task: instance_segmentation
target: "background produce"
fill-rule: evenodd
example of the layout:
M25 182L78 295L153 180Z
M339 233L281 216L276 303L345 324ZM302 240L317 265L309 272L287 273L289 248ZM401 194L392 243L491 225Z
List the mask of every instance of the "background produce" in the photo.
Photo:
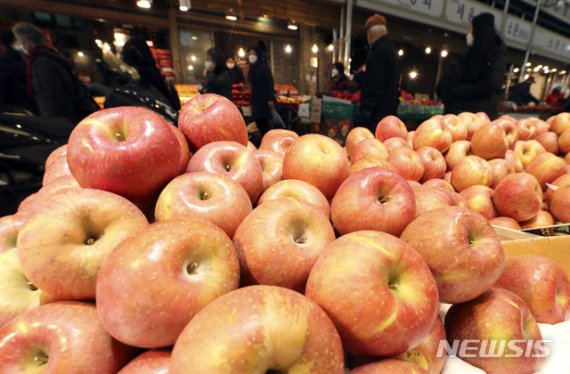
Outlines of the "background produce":
M557 264L540 257L522 256L505 262L503 248L492 225L517 229L570 221L570 114L563 113L546 122L532 118L518 120L504 116L492 122L484 114L436 115L410 133L396 116L382 119L374 133L356 126L348 135L345 149L328 137L313 134L300 137L290 130L272 130L265 135L258 151L248 143L245 123L232 103L215 95L202 95L188 102L181 111L179 129L145 109L125 107L102 111L84 119L75 129L68 144L56 150L47 161L43 189L24 201L15 215L0 219L0 372L69 373L219 373L259 373L292 371L306 373L441 373L446 358L436 352L444 339L519 339L525 342L542 337L535 321L555 324L570 318L570 282ZM491 373L533 373L539 370L543 359L505 356L464 360ZM441 303L453 303L443 325L437 314Z

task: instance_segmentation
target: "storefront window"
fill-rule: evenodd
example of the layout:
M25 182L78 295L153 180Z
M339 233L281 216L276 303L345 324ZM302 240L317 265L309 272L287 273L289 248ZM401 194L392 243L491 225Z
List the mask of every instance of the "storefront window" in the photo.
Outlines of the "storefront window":
M180 31L181 61L182 59L182 79L184 83L190 83L197 84L201 83L203 79L204 63L206 59L206 51L213 45L211 36L211 32L207 31L185 29Z

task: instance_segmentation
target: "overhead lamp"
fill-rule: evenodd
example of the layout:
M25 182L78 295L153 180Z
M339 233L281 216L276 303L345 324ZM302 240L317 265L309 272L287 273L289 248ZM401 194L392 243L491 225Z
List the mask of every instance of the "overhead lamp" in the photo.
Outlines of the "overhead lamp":
M244 58L245 56L245 50L243 48L239 48L238 52L238 56L241 58Z
M195 62L196 60L197 62L197 58L196 55L191 55L191 61Z
M127 38L127 35L123 32L115 32L114 35L114 43L116 47L122 48L126 42Z
M318 44L314 44L311 49L312 53L316 54L317 52L318 54L319 49L317 45Z
M103 52L110 52L111 50L111 46L108 44L110 43L104 42L102 48Z
M285 53L290 54L292 53L292 46L290 44L286 44L288 45L285 45L284 50Z
M84 57L84 53L82 51L78 51L77 53L78 57Z
M404 50L403 49L399 49L398 54L398 56L403 56L404 54Z
M294 31L298 30L298 24L293 20L291 20L288 24L287 28Z
M191 8L191 4L190 0L179 0L179 10L183 12L186 12L190 10Z
M528 67L532 66L531 62L527 62L526 65Z
M440 54L442 58L446 58L448 55L448 51L449 50L445 49L441 51L441 54Z
M194 66L192 65L188 65L188 70L192 71L193 69L194 71Z
M515 73L517 73L521 70L517 67L513 69L514 74Z
M151 8L152 4L152 0L137 0L136 5L141 8L147 9Z
M329 52L333 52L334 50L334 46L333 44L329 44L327 48L327 49Z
M430 48L429 46L425 48L425 53L429 55L429 53L430 55L432 51L431 46Z
M413 70L409 73L409 77L412 79L416 79L418 76L418 72L414 70Z
M103 48L103 44L102 40L98 39L95 39L95 44L96 44L98 48L102 49Z
M529 74L525 74L524 79L525 80L529 79Z
M192 36L191 39L194 40L198 40L198 36Z
M557 72L557 70L558 69L554 68L549 71L553 73Z
M233 11L233 9L229 9L229 11L225 16L226 19L234 22L238 20L238 18Z
M534 72L538 72L541 68L540 64L538 67L537 65L534 69Z
M560 71L559 75L565 75L567 73L566 70L561 70L563 71Z

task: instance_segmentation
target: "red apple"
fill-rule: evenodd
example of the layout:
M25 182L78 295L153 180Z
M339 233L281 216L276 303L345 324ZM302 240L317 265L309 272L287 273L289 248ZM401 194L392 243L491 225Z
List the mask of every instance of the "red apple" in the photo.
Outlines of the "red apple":
M430 333L419 345L402 355L395 357L403 360L417 364L429 374L439 374L442 372L446 359L446 354L440 355L439 356L438 351L440 343L446 340L445 332L442 320L436 317L436 321Z
M352 175L343 183L334 197L331 204L331 216L334 228L341 234L362 230L378 230L398 236L402 231L415 216L415 200L413 192L406 180L396 173L382 168L368 168Z
M475 132L471 140L471 150L473 154L487 160L504 157L509 145L505 132L499 124L491 122L491 123L485 125Z
M233 141L247 147L248 139L248 135L245 122L238 108L229 100L225 97L213 94L204 94L195 97L186 103L181 109L178 121L180 128L188 140L191 150L195 151L209 143L221 141Z
M551 129L551 131L555 132L558 136L562 135L566 130L570 129L570 113L563 112L553 117L550 123Z
M537 215L533 218L527 221L521 222L522 229L530 229L537 228L546 227L554 225L554 219L549 212L544 210L540 210Z
M268 131L263 138L259 150L270 150L278 153L284 156L289 148L300 136L293 131L284 129L273 129Z
M519 155L513 150L508 150L505 155L505 160L510 164L512 169L517 173L521 172L524 170L524 166Z
M438 285L440 301L446 303L458 303L470 300L480 295L492 286L501 274L504 262L504 252L496 233L486 219L479 214L467 209L455 207L448 207L423 214L410 223L401 236L403 240L419 252L427 263L433 273Z
M460 194L465 201L466 207L480 214L489 220L496 217L497 213L495 208L491 197L493 193L493 190L487 186L475 185L463 190Z
M451 183L457 191L461 191L469 187L476 185L491 186L493 181L492 169L487 161L477 156L468 156L458 163L453 169L451 173Z
M390 358L386 359L361 366L351 371L350 370L350 374L380 374L384 373L397 374L429 374L422 367L417 364L412 362Z
M453 170L455 166L469 155L472 153L470 151L471 145L470 141L464 140L461 141L457 141L451 144L450 149L446 152L445 158L447 165L447 171Z
M445 160L442 154L437 149L429 147L425 147L418 150L417 154L420 158L424 166L424 172L420 182L424 182L431 179L442 179L446 171L447 165Z
M260 204L240 225L233 238L236 249L239 256L241 265L242 283L270 285L293 289L302 292L310 272L317 259L326 246L335 239L334 231L327 217L313 205L294 198L282 198Z
M467 127L468 131L467 138L465 139L470 140L475 132L482 126L491 121L489 119L484 112L484 117L478 114L480 113L475 114L468 112L464 112L457 115Z
M409 131L407 137L407 141L410 149L411 148L413 147L413 139L415 135L415 131Z
M560 152L565 155L569 153L570 153L570 129L561 134L558 140L558 144Z
M456 192L453 186L448 182L442 179L433 179L427 181L423 183L423 186L431 186L452 192Z
M412 149L412 147L408 141L404 139L397 137L393 138L390 138L384 141L383 143L389 153L396 149L403 148L407 148Z
M69 301L48 304L30 310L12 319L0 329L0 358L3 373L73 373L90 374L115 373L128 362L134 354L134 350L115 341L104 329L98 319L95 305L86 303Z
M332 199L337 189L348 176L349 163L348 159L341 146L337 144L334 140L325 136L317 134L309 134L301 137L290 147L285 157L283 167L283 179L298 179L309 183L318 188L328 199Z
M508 148L511 149L513 148L515 143L519 140L519 129L515 122L505 119L498 119L490 123L499 125L503 130L508 143Z
M405 125L398 117L394 116L387 116L382 119L378 124L376 128L375 135L377 140L384 141L390 138L397 137L404 139L407 139L407 130Z
M191 157L191 153L187 142L185 137L181 130L177 127L171 126L170 128L176 137L179 143L180 147L180 173L184 173L187 167L189 161Z
M532 219L541 210L543 194L539 182L533 175L526 173L513 174L508 176L499 183L495 189L492 198L499 215L510 217L520 222Z
M202 172L183 174L172 180L162 192L157 202L155 210L155 220L160 221L175 219L201 219L212 223L222 229L231 238L237 227L252 210L252 204L246 191L236 182L228 177L222 175Z
M495 286L510 290L519 296L526 302L537 322L542 323L554 324L566 321L570 316L570 283L564 270L547 258L530 255L521 255L507 260L504 271Z
M387 161L394 166L399 174L405 179L419 181L422 177L424 173L424 163L418 154L413 150L406 148L401 148L392 151L389 155Z
M146 218L132 203L121 197L105 191L88 189L70 189L53 195L40 206L32 217L28 220L18 236L17 249L23 272L33 284L58 299L91 300L95 299L95 284L99 268L114 248L126 238L148 225Z
M150 350L143 353L133 360L121 370L117 374L167 374L169 370L170 359L171 357L171 352L166 350Z
M372 138L370 139L366 139L357 144L353 149L351 156L351 163L356 163L362 160L386 160L388 157L388 151L386 147L377 139Z
M266 150L258 150L251 153L258 162L261 168L263 177L263 190L265 190L282 179L282 168L284 157L285 156L274 151Z
M344 349L353 354L380 356L389 356L401 354L420 344L431 330L436 319L439 305L436 284L425 262L416 251L401 240L386 233L374 231L361 231L345 235L331 243L321 255L310 274L307 284L306 295L322 307L332 319L341 336Z
M547 183L551 183L558 178L567 173L566 168L568 164L562 158L558 157L551 153L546 152L537 155L526 167L526 172L536 177L543 190L545 189Z
M386 160L368 159L364 159L354 163L352 163L349 168L349 176L359 171L369 168L375 167L379 167L387 169L392 171L397 172L396 168Z
M553 194L557 187L570 186L570 174L565 174L558 178L550 184L553 187L548 187L544 195L544 200L548 203L550 202Z
M144 348L155 348L173 345L179 335L186 325L198 312L215 299L239 286L239 260L231 240L223 231L209 222L198 220L170 220L155 223L124 241L114 249L99 271L97 282L97 311L101 322L107 331L116 339L128 345Z
M215 373L275 373L280 372L299 373L309 371L315 373L344 374L344 356L340 338L330 318L316 305L303 295L287 289L271 286L252 286L233 291L215 300L195 316L180 335L173 349L170 367L170 373L210 374Z
M559 221L563 223L570 223L570 185L565 185L558 188L552 195L550 203L550 211L553 216Z
M484 112L478 112L474 114L482 121L486 122L490 122L490 119L488 115ZM516 121L516 119L512 117L509 117L514 121Z
M522 119L517 121L516 124L518 131L519 136L517 137L522 141L534 139L536 133L536 129L534 121L530 118L525 118L527 119Z
M147 109L136 107L120 107L100 111L88 116L75 127L69 138L67 159L72 173L82 187L100 189L115 193L137 203L145 202L155 197L170 180L180 174L181 152L180 144L171 126L161 116Z
M346 145L346 149L348 156L351 156L354 148L362 141L368 139L373 139L374 135L368 128L362 127L355 127L347 134L345 145Z
M488 221L491 225L496 226L507 228L514 230L521 230L521 226L520 225L517 221L512 218L503 216L499 216L501 217L496 217Z
M441 188L427 186L425 185L414 190L414 194L416 203L416 217L421 215L427 212L451 206L463 205L464 203L462 198L454 191L448 191Z
M507 373L530 374L538 372L543 361L541 347L542 336L539 327L525 302L517 295L507 290L499 288L492 288L478 298L462 304L453 305L447 313L444 324L448 341L451 347L457 340L461 346L465 344L468 349L457 349L457 356L472 365L482 369L489 374L502 374ZM479 352L493 352L486 355L479 354Z
M447 114L442 119L444 126L446 126L451 133L453 142L462 140L466 140L468 135L468 130L467 126L460 117L453 114Z
M415 194L416 189L423 187L421 186L423 185L418 182L413 180L409 180L405 181L407 182L414 192Z
M423 147L433 147L441 152L445 152L450 146L453 140L451 131L439 120L430 119L423 122L416 130L413 141L413 147L415 151Z
M14 214L9 216L5 216L0 218L0 253L16 248L17 239L23 223L23 221L19 220Z
M48 157L45 164L45 170L43 178L43 186L47 185L59 178L65 176L72 176L68 163L67 158L67 145L63 145L52 152Z
M492 186L494 188L505 178L509 175L514 173L514 169L511 163L503 159L494 159L489 161L489 164L491 168L492 172L493 179Z
M272 186L263 193L258 202L258 205L277 199L291 197L312 204L323 213L326 217L330 217L330 204L326 198L319 189L308 183L297 180L284 180Z
M255 203L263 191L263 176L261 168L258 162L250 151L245 147L235 142L224 141L210 143L203 147L193 156L188 165L187 172L205 172L224 175L238 182L245 190L248 194L252 202Z
M535 140L536 140L544 147L546 151L554 154L558 154L559 152L558 137L555 132L544 132L536 137Z

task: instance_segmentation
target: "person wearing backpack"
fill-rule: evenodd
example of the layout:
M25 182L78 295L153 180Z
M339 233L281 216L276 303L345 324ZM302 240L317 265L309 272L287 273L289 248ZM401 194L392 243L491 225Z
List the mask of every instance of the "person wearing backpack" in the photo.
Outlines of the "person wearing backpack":
M20 21L12 29L14 34L21 45L20 49L27 57L28 92L36 99L40 115L44 117L65 117L75 125L85 117L98 109L84 84L73 74L74 63L58 51L47 46L44 32L34 25Z

